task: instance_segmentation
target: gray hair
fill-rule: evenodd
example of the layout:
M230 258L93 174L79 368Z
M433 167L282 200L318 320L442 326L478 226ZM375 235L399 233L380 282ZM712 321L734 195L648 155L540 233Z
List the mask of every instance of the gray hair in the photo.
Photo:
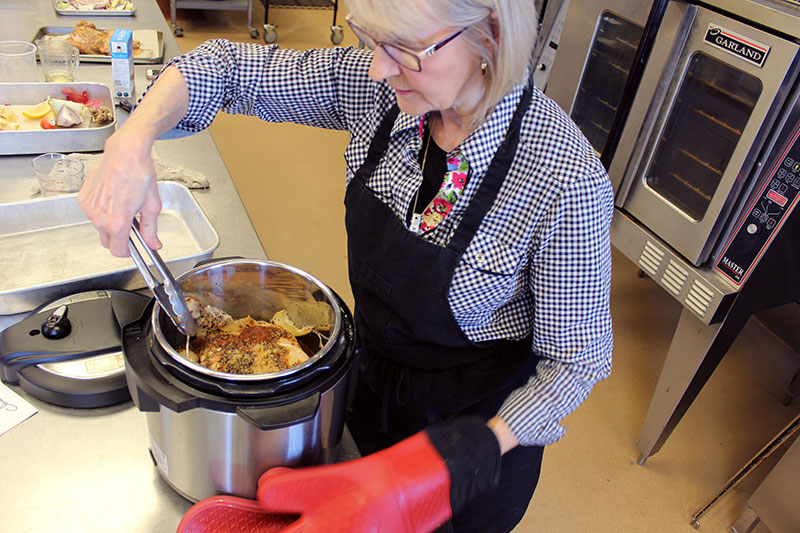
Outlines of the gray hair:
M463 36L476 56L487 63L484 79L487 89L483 100L470 119L476 127L487 118L494 108L514 86L526 83L530 75L530 66L537 38L538 21L534 0L346 0L355 19L387 38L400 40L411 31L419 27L420 21L436 21L454 29L468 27Z

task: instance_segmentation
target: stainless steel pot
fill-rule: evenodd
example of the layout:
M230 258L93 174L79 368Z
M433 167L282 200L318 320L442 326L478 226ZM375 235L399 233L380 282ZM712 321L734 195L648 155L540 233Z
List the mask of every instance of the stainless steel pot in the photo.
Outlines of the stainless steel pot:
M137 407L147 415L151 454L162 477L180 494L193 502L217 494L231 494L248 498L255 498L258 477L271 466L301 466L330 462L336 459L343 430L353 360L354 334L352 317L343 302L327 287L311 275L290 266L268 261L242 260L224 260L197 267L177 279L184 293L198 298L202 303L216 305L236 318L247 315L267 319L279 309L316 302L329 303L335 318L333 326L317 351L304 363L293 368L269 374L243 375L215 372L185 360L175 349L186 341L159 306L153 305L138 321L123 327L123 348L128 386Z

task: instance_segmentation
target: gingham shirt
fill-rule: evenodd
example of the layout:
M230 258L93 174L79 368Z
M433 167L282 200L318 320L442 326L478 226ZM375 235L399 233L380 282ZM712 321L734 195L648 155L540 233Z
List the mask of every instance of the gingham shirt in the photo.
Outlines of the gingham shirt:
M448 302L459 325L470 340L521 339L532 332L533 351L542 357L535 375L506 399L499 412L522 445L545 445L556 441L565 433L560 421L584 400L595 383L609 375L611 368L612 336L609 298L611 265L609 227L613 210L612 187L591 146L560 108L536 89L530 107L523 121L516 157L495 202L455 270ZM367 75L372 52L353 48L332 48L302 52L215 39L170 62L181 70L189 86L189 109L177 128L197 132L209 126L218 111L257 116L270 122L289 122L350 132L350 142L345 153L348 183L362 163L379 121L396 99L390 86L372 81ZM367 184L403 221L422 181L417 155L422 145L418 130L419 118L401 112L392 130L389 148ZM451 237L503 137L523 90L519 86L501 101L486 122L459 146L471 165L465 193L442 223L422 238L444 246Z

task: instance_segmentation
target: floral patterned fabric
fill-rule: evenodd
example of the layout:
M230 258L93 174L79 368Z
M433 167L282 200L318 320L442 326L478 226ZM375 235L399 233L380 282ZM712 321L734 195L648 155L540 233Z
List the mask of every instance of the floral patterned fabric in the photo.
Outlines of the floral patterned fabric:
M422 214L418 234L432 230L445 218L463 192L468 174L468 163L466 158L457 147L454 151L448 153L446 158L447 168L443 182L438 192Z

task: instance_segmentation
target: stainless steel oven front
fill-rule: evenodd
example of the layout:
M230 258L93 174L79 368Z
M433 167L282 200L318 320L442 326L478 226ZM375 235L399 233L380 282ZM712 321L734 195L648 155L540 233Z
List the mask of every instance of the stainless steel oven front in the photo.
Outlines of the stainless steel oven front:
M800 10L787 2L719 1L719 9L675 1L668 3L615 153L608 170L616 186L617 211L611 234L614 244L707 324L721 320L732 298L757 262L758 254L740 263L720 262L765 182L773 179L767 174L787 133L786 119L796 99L796 87L800 65L800 45L787 29L800 27ZM783 207L770 200L752 230L751 247L766 246L781 217L770 216L770 210L780 206L781 216L786 212L788 194L800 187L793 178L776 189L774 194L785 198Z

